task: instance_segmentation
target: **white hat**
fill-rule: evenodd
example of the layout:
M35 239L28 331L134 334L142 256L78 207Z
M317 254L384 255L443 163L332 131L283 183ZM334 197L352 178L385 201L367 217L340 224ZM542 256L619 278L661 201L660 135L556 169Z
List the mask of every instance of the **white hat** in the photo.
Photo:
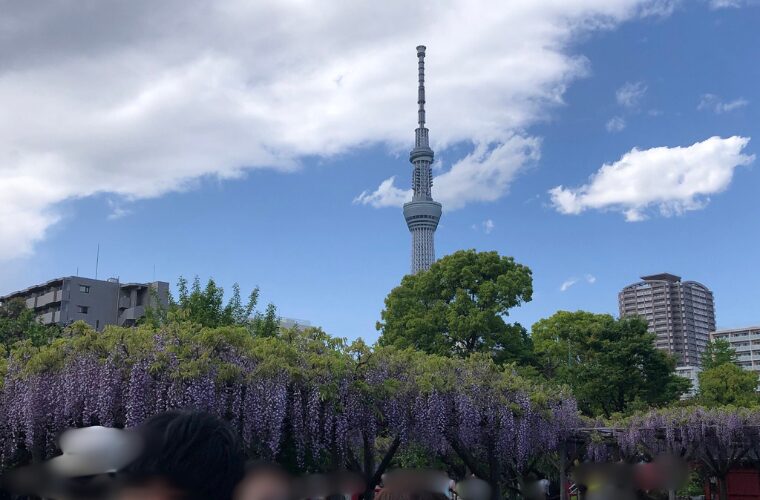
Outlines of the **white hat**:
M63 454L48 461L46 465L52 473L60 477L77 477L90 476L115 472L127 465L136 458L142 449L142 442L136 434L128 431L112 428L94 426L85 428L67 430L60 436L59 445Z

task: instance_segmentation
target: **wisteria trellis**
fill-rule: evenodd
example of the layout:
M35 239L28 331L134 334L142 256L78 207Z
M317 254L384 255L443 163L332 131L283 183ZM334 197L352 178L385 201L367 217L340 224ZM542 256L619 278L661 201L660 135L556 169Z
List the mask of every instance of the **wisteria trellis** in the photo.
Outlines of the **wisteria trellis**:
M448 359L386 348L353 352L349 347L306 335L293 339L253 339L234 329L200 330L175 328L159 333L142 330L113 330L100 334L88 332L39 349L25 348L10 353L0 395L0 466L6 467L30 458L39 460L56 452L55 437L65 428L90 425L134 427L152 415L171 408L194 408L212 412L230 421L239 432L252 456L277 459L288 447L302 471L334 466L361 469L375 453L376 440L387 437L401 447L413 443L436 453L457 453L473 471L484 463L497 464L498 470L479 470L493 483L519 471L533 458L554 450L570 437L585 434L585 460L629 459L666 452L704 463L712 475L723 476L728 467L747 456L760 461L760 410L679 408L652 411L614 422L581 423L574 399L566 393L537 386L494 364L487 358Z
M59 341L56 363L30 369L46 351L11 357L0 400L0 458L5 466L14 462L20 450L27 450L38 460L55 452L55 439L62 430L74 426L98 425L135 427L151 415L172 408L193 408L212 412L230 421L238 430L252 456L275 459L289 441L300 466L308 469L327 463L334 467L359 463L367 445L381 436L397 439L401 447L412 442L435 452L447 452L452 441L462 444L475 456L493 443L504 464L519 469L530 456L552 449L561 435L571 429L578 413L573 399L562 393L534 398L531 386L522 386L519 377L484 361L441 360L427 366L428 355L381 349L357 357L340 348L317 354L303 338L297 347L279 339L241 341L220 331L215 334L181 334L173 331L143 336L141 345L123 335L89 333L90 342ZM316 366L329 357L338 369Z

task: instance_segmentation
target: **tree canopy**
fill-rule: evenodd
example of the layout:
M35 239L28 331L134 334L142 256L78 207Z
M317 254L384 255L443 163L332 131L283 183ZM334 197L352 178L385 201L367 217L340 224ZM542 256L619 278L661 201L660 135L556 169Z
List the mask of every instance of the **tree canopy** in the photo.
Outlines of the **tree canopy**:
M276 335L279 328L279 318L276 307L273 303L268 304L264 312L257 310L260 291L257 286L251 291L244 305L242 298L240 287L237 283L232 285L232 292L225 306L224 301L224 289L218 286L213 278L209 278L205 286L201 286L200 278L196 275L190 288L184 277L180 277L177 284L178 295L176 299L170 296L169 307L164 309L155 307L147 309L141 323L151 325L155 328L174 320L188 321L198 325L211 328L227 326L244 326L257 335L270 337Z
M498 362L529 360L531 355L530 339L522 326L505 322L510 309L532 299L532 278L530 269L515 262L513 258L501 256L496 252L479 252L467 250L447 255L436 262L426 271L404 277L400 285L391 291L385 300L385 308L377 327L382 332L378 342L383 346L409 347L436 355L466 357L474 353L486 353Z
M698 376L700 385L698 396L700 403L709 406L723 406L727 405L742 406L752 406L757 404L758 398L756 391L758 384L758 376L756 372L746 370L734 363L721 364L700 372Z
M701 367L704 371L728 363L735 364L737 361L736 351L732 347L728 340L722 339L715 339L707 344L707 345L701 359Z
M573 312L561 311L548 318L539 321L532 326L532 337L540 370L546 377L570 386L582 411L588 415L604 415L608 417L614 414L652 406L662 406L677 400L688 388L688 381L674 374L675 362L669 355L655 348L654 335L648 332L646 323L638 319L617 319L605 314L595 314L583 311Z
M34 310L26 307L25 301L20 298L14 298L0 305L0 345L4 345L9 346L18 341L26 339L36 345L41 345L45 344L60 334L61 329L56 325L44 325L38 321Z
M698 374L699 384L698 398L701 404L711 407L728 405L745 406L753 406L758 404L758 398L756 390L758 385L758 374L753 371L744 370L738 363L736 352L726 339L715 339L708 344L702 358L702 371Z

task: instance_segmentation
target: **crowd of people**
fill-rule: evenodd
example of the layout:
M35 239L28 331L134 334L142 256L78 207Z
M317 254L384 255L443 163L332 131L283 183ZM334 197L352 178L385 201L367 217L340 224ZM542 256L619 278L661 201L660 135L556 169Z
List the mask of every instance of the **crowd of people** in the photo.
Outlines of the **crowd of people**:
M295 478L275 463L247 462L239 437L227 423L212 415L198 412L171 411L153 417L133 431L94 427L69 431L62 436L59 444L63 453L44 463L28 466L7 474L3 479L2 489L13 493L13 498L37 498L63 500L292 500L300 499L357 500L364 494L367 486L360 475L344 472ZM383 478L383 486L374 497L380 500L449 500L455 484L442 473L397 473ZM488 498L488 491L470 484L471 498L479 500Z

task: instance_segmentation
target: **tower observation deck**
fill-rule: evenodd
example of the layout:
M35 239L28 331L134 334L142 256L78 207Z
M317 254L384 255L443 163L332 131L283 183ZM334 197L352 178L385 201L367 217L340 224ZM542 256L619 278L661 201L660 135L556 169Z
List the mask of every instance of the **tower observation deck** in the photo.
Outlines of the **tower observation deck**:
M431 191L433 182L431 165L434 159L434 154L429 145L429 132L425 125L425 99L424 62L426 46L417 46L419 83L418 88L418 126L415 132L415 144L410 154L410 161L413 166L412 184L413 190L412 201L405 203L403 207L404 216L412 238L411 273L415 274L429 268L435 260L434 237L442 212L441 204L433 200Z

